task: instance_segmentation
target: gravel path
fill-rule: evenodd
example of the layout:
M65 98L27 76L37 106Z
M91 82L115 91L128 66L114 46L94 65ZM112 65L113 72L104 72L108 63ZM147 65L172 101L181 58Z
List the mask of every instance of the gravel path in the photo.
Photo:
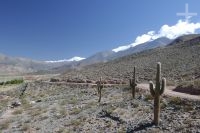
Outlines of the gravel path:
M175 90L175 86L166 86L166 88L164 94L165 95L172 96L176 97L189 99L194 100L200 100L200 96L196 95L192 95L184 93L173 91L174 88ZM48 82L46 81L45 83L55 84L59 84L72 85L85 85L96 86L96 84L88 83L76 83L60 82ZM149 90L149 84L141 83L136 86L141 89ZM115 86L119 86L119 84L106 84L104 85L105 87L110 86L108 87ZM124 86L126 85L121 85Z
M194 100L200 100L200 96L187 94L186 93L182 93L173 91L173 88L174 90L175 86L167 86L165 90L164 95L172 96L175 97L184 98ZM138 86L136 87L147 90L149 89L149 84L138 84Z

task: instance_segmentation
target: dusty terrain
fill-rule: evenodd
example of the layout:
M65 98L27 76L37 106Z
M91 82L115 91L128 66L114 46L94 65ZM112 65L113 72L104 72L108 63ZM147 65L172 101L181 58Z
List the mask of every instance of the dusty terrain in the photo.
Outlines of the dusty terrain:
M172 133L176 132L195 133L200 132L200 94L192 95L182 93L173 91L177 85L182 82L190 82L190 84L176 89L182 92L199 92L200 80L200 64L199 60L200 54L200 38L186 42L181 41L176 44L168 46L164 48L158 48L138 53L124 57L105 63L100 63L71 70L67 70L63 75L27 75L23 77L27 83L9 86L0 85L0 132L7 133L41 133L49 133L88 132L107 132L125 132L129 133L133 132L152 133L157 132ZM146 83L150 80L155 80L156 66L156 62L162 62L162 77L167 78L167 87L165 92L161 99L161 122L159 126L156 126L152 123L153 119L153 99L149 91L149 85ZM137 82L139 83L135 99L132 98L130 89L128 82L133 73L134 66L136 66L136 72ZM102 91L102 101L98 103L98 98L96 82L101 76L106 84Z
M19 97L24 89L24 84L17 86L12 89L0 91L0 131L4 133L16 132L14 133L29 132L43 132L41 133L54 132L62 133L71 132L145 132L200 132L200 101L198 99L188 99L187 95L181 96L182 98L175 97L168 94L171 90L167 90L165 94L162 98L161 123L159 127L157 127L152 124L153 112L153 101L146 84L139 85L140 90L137 88L136 99L132 99L131 95L131 91L127 85L115 85L103 88L102 95L102 99L101 103L98 103L98 97L96 87L91 84L78 84L54 83L38 81L34 82L30 82L24 92L23 96ZM20 101L22 105L12 108L9 106L16 101Z
M161 61L162 67L162 76L168 79L166 81L171 81L175 83L182 81L188 81L196 79L200 79L200 45L199 41L197 42L187 42L179 43L167 46L163 48L157 48L137 53L104 63L99 63L83 67L84 68L70 70L66 71L63 76L63 80L69 77L81 77L87 79L87 78L93 80L98 80L100 76L104 79L115 78L120 79L124 79L128 80L131 76L132 77L134 66L136 66L136 74L140 82L152 80L155 78L156 68L156 63ZM200 39L200 37L196 39Z

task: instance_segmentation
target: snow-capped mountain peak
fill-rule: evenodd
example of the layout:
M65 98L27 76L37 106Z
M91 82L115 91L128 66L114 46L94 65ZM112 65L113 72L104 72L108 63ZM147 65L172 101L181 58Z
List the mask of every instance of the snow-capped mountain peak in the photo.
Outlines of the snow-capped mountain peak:
M188 21L179 20L175 25L170 26L166 24L162 26L161 26L160 30L156 32L157 31L150 31L144 34L137 36L134 42L127 45L120 46L114 49L111 50L114 52L118 52L128 50L128 49L144 43L150 42L162 37L165 37L170 39L174 39L180 36L185 35L194 34L198 34L200 29L200 22L195 23Z
M47 63L56 63L67 62L80 61L85 59L86 58L76 56L69 59L66 59L54 61L44 61Z

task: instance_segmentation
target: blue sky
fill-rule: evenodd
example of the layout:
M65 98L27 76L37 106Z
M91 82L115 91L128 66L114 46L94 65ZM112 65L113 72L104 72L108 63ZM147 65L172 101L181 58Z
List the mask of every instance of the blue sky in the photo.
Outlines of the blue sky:
M17 56L35 59L38 60L50 60L67 59L74 56L87 57L97 52L101 51L110 50L119 46L132 43L135 41L136 37L153 30L158 32L164 24L171 25L175 25L177 21L185 18L176 16L176 12L184 12L185 8L185 3L189 3L189 11L199 13L200 16L199 0L188 1L184 0L176 0L178 1L170 0L167 1L155 0L82 0L0 0L0 53L6 54L12 56ZM192 22L200 22L199 15L191 19Z

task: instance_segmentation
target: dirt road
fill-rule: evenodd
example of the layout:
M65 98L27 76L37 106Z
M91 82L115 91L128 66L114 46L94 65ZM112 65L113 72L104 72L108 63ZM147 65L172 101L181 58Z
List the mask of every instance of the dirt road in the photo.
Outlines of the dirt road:
M200 95L192 95L184 93L178 92L173 91L173 88L174 90L175 86L167 86L165 90L164 95L172 96L177 97L189 99L196 100L200 100ZM67 84L71 85L69 84L73 85L76 84L89 85L96 86L96 84L88 83L76 83L60 82L46 82L44 83L59 84ZM137 87L142 89L149 90L149 84L143 83L140 84L139 83ZM114 86L119 86L119 84L105 84L105 86L109 87ZM128 86L128 84L124 84L121 86Z
M167 86L165 90L164 95L172 96L177 97L189 99L196 100L200 100L200 96L196 95L192 95L184 93L176 92L172 90L176 87L174 86ZM149 90L149 84L138 84L138 86L137 87L142 89Z

